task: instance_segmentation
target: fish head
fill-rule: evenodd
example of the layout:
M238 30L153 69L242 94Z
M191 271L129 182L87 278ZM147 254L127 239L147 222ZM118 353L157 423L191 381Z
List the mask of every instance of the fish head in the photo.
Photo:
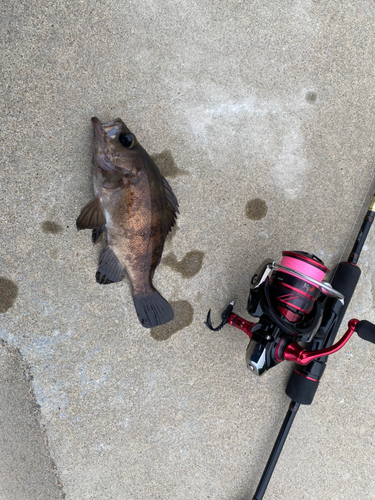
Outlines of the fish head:
M94 160L104 171L117 171L121 169L125 170L124 175L136 176L142 167L141 159L139 153L139 147L135 135L131 132L119 117L108 123L102 123L98 118L94 117L91 120L93 125L94 135Z

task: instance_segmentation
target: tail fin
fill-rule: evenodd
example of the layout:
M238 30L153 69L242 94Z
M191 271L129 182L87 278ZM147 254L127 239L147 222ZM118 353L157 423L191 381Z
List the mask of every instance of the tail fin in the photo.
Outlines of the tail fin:
M133 294L133 299L138 318L141 324L146 328L150 328L167 323L174 318L174 313L172 308L168 302L160 295L158 291L154 290L149 295L144 296Z

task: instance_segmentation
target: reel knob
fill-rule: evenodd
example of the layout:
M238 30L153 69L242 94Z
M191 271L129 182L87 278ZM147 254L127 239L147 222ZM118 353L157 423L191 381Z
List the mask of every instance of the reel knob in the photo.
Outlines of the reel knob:
M375 325L370 322L366 320L362 320L357 323L355 330L360 338L364 340L375 344Z

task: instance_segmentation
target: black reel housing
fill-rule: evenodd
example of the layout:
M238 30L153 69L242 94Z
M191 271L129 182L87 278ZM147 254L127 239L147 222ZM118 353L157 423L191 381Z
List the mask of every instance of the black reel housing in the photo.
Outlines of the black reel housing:
M252 335L246 353L246 362L249 369L257 375L262 375L268 370L282 361L277 355L291 342L306 342L314 350L318 350L324 347L322 340L337 319L343 306L343 296L329 284L325 283L322 279L328 270L320 259L310 253L293 251L294 252L283 252L283 258L280 265L269 260L265 261L252 280L252 286L249 293L247 304L247 310L251 316L259 318L257 325L251 329ZM299 367L299 373L296 380L301 387L301 395L300 399L294 392L293 400L306 404L310 404L317 388L317 383L324 371L325 363L311 362L308 366ZM303 274L300 270L307 270L310 274ZM321 279L317 280L316 268ZM312 387L308 391L305 386Z
M321 322L326 295L322 295L318 287L313 285L301 277L290 273L278 268L269 273L271 261L266 261L258 274L254 275L252 282L253 286L250 290L247 303L247 309L250 315L260 318L265 315L283 331L293 336L295 340L309 342L315 334ZM307 259L321 268L324 274L329 271L318 257L307 252L283 252L283 256L291 256L295 259Z

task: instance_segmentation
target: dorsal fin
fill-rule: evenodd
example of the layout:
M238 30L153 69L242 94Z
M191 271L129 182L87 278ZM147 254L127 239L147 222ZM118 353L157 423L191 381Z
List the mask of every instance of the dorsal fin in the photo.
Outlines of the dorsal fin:
M167 223L165 229L165 237L174 225L178 214L179 214L179 205L176 197L173 192L171 187L167 180L162 176L163 185L166 197L167 206L166 207Z

